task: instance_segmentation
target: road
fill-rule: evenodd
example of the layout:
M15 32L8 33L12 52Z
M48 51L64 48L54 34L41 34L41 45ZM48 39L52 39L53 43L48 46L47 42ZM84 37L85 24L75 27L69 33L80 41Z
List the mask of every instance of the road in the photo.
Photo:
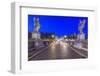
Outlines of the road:
M62 41L56 41L54 42L47 47L44 48L40 50L35 54L34 54L28 58L30 59L28 60L50 60L53 59L51 60L56 59L72 59L83 58L87 58L87 51L86 51L79 49L73 47L69 45L69 44Z

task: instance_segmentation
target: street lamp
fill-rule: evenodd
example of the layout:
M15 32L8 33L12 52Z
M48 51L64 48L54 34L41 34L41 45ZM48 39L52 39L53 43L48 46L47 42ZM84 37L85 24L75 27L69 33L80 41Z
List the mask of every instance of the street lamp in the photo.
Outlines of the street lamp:
M64 35L64 39L68 38L66 37L68 36Z
M64 35L64 39L65 38L68 36Z
M53 35L50 37L54 38L56 36Z

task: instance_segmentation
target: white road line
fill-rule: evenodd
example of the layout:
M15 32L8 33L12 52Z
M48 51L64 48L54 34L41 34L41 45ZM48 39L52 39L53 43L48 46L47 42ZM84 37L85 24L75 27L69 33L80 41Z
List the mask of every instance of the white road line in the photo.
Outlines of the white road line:
M75 48L82 49L83 51L87 51L87 49L85 48L80 48L74 45Z
M87 56L79 52L75 49L71 47L71 49L72 49L78 54L84 57L88 57Z
M54 41L47 47L46 47L40 51L36 53L29 57L29 59L30 59L40 53L44 50L51 46L52 46L52 44L56 41Z

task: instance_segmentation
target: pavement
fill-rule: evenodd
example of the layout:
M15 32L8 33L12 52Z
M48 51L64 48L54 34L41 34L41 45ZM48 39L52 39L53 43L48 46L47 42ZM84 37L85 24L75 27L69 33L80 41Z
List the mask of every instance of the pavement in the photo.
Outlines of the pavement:
M48 60L63 59L72 59L87 58L88 56L88 51L84 50L85 49L80 49L68 44L69 43L67 43L63 41L55 41L53 42L49 45L39 50L36 51L38 52L33 53L28 53L32 55L27 55L29 56L28 59L29 61L36 60Z

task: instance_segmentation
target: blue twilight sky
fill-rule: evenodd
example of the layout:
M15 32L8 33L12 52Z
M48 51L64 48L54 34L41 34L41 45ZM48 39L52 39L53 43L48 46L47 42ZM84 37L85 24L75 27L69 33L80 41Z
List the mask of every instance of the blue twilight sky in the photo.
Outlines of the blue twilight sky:
M66 36L76 33L74 34L78 34L79 33L78 28L79 21L85 19L86 21L85 26L83 30L85 34L86 38L88 35L88 17L80 17L76 16L78 17L70 16L52 16L48 15L50 16L47 15L28 15L28 32L32 32L34 29L34 17L37 16L39 19L40 27L39 32L52 32L56 34L54 35L57 35L59 37L66 35L68 35Z

